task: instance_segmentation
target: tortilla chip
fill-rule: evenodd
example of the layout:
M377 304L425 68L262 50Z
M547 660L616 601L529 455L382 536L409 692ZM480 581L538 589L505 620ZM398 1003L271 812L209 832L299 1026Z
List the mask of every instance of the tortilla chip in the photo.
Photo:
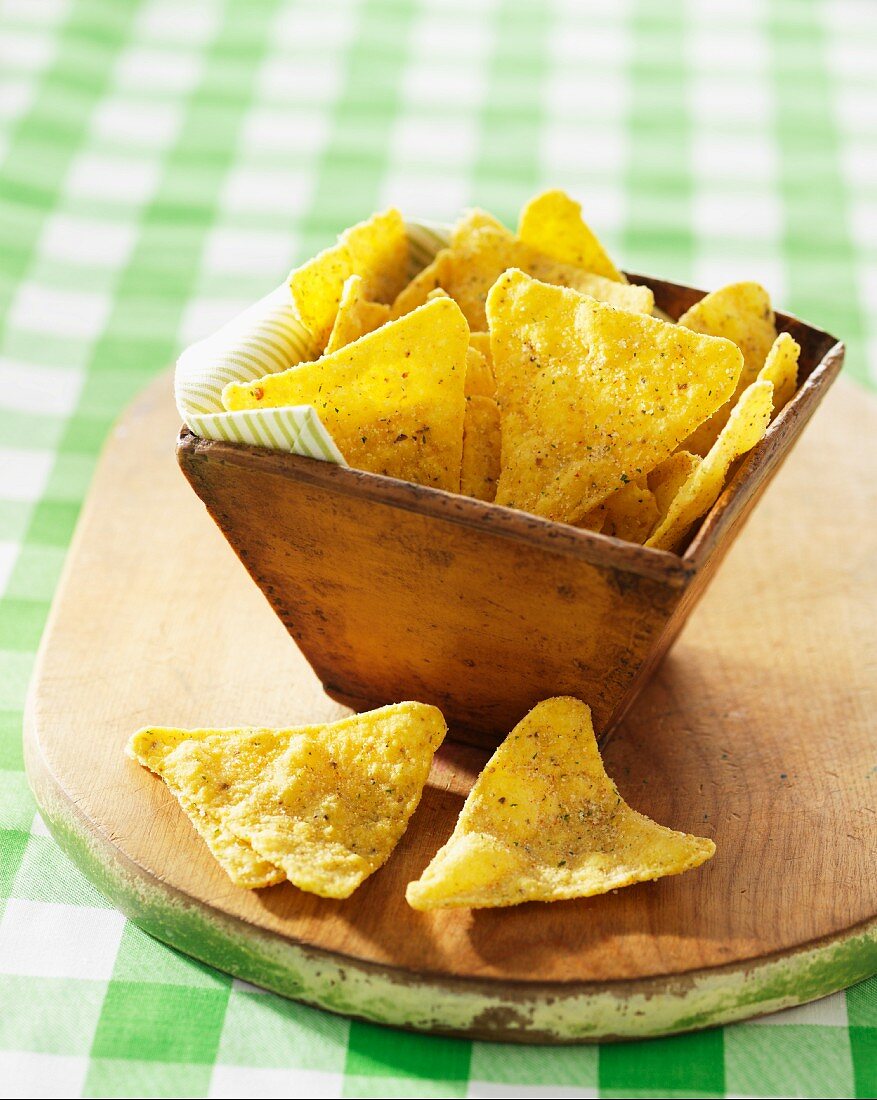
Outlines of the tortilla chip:
M415 702L404 702L329 724L289 729L181 730L144 729L132 737L128 751L163 778L189 815L191 805L210 814L226 831L300 889L330 898L347 898L359 884L385 862L400 839L420 799L433 756L447 729L439 709ZM245 886L264 885L239 876L236 867L212 848L234 883Z
M467 354L467 367L465 391L467 396L473 396L477 395L494 398L496 389L493 374L484 357L471 343L471 333L470 335L470 344Z
M452 836L430 863L419 880L408 885L405 898L414 909L507 906L529 901L551 901L602 894L634 883L683 872L700 865L715 853L714 841L667 829L627 806L606 773L596 743L589 708L577 699L560 697L541 702L516 726L486 765L465 802Z
M652 491L632 480L610 495L600 507L605 509L603 524L599 527L602 533L634 543L643 543L653 530L659 518L659 512Z
M572 265L551 259L508 233L486 226L471 233L454 248L445 262L441 285L458 302L473 332L487 329L485 305L488 292L504 271L516 268L545 283L572 288L621 309L650 313L654 303L654 296L650 288L619 283Z
M664 518L673 500L682 486L694 472L701 461L700 457L685 451L677 451L648 474L647 485L653 495L660 519Z
M490 337L489 332L477 331L475 332L470 332L470 346L474 348L481 353L491 370L491 374L493 374L490 344Z
M368 301L364 296L364 281L360 275L351 275L345 282L334 323L324 353L329 354L351 343L387 322L390 316L390 308L387 304Z
M648 472L670 455L697 424L701 423L732 393L742 366L741 352L729 341L703 336L641 314L618 311L569 289L548 286L517 270L502 275L491 291L487 303L498 398L502 415L502 468L496 502L567 523L575 523L618 488Z
M269 886L283 881L286 876L279 867L258 855L249 842L240 838L225 825L223 815L206 779L198 791L193 784L176 785L169 782L168 786L217 861L235 885L251 889ZM166 762L174 758L183 743L202 741L223 731L204 729L189 730L159 727L141 729L131 737L126 748L128 755L156 774L164 777ZM234 735L240 731L224 731Z
M434 292L442 289L441 285L450 256L450 249L443 249L437 253L432 262L415 276L398 294L391 307L391 319L397 319L426 303Z
M587 512L584 517L574 524L577 528L589 530L596 533L603 533L607 520L607 514L606 501Z
M489 212L480 208L467 209L451 230L450 249L468 248L471 237L482 229L487 228L501 234L510 240L514 240L514 235L502 222Z
M430 302L321 359L244 384L230 383L223 392L223 404L229 410L297 405L312 405L350 466L456 492L460 482L469 329L456 303L443 297Z
M288 279L293 301L301 321L312 334L318 351L325 348L335 320L345 282L354 273L363 278L363 295L368 301L390 303L406 284L408 264L408 240L403 219L398 210L390 209L348 229L339 237L338 242L292 272Z
M679 324L696 332L732 340L743 352L744 366L733 395L711 418L697 429L684 443L684 449L696 454L705 455L717 438L725 424L738 397L757 377L777 336L774 315L767 290L755 282L741 282L726 286L705 296L680 317Z
M500 413L496 401L490 397L475 395L467 399L464 433L460 493L489 502L494 501L500 470Z
M751 384L740 397L716 442L679 490L670 505L664 518L645 545L674 551L694 522L709 510L721 494L731 463L755 446L763 436L771 418L773 385L768 381L761 380Z
M798 363L801 347L788 333L781 333L772 346L768 354L764 365L757 376L759 381L763 380L770 381L774 388L773 399L774 419L795 393L797 388Z
M561 190L551 190L534 197L521 212L518 228L518 237L527 244L555 260L574 265L614 281L626 282L624 275L618 270L592 231L582 219L581 206Z

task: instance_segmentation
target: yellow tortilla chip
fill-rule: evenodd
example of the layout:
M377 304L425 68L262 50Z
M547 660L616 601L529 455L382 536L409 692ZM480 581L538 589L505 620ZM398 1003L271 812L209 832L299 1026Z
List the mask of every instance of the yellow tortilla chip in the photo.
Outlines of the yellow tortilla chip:
M469 330L460 309L451 299L441 297L321 359L244 384L230 383L223 392L223 405L230 410L296 405L312 405L350 466L456 492L460 483Z
M636 882L656 879L695 868L715 854L714 841L665 828L627 806L606 773L596 744L589 707L575 698L561 697L541 702L516 726L486 765L465 802L453 834L416 882L408 884L405 898L414 909L508 906L528 901L551 901L602 894Z
M368 301L364 296L364 281L360 275L351 275L345 282L334 323L324 353L329 354L373 331L388 321L390 316L390 308L387 304Z
M741 282L726 286L705 296L680 317L679 324L694 331L732 340L743 352L744 366L734 393L726 403L685 441L684 449L696 454L705 455L715 441L724 426L737 399L746 387L756 379L777 336L774 314L767 291L755 282Z
M471 334L470 337L470 346L467 353L467 367L465 391L467 396L473 396L478 395L492 398L495 397L495 382L493 374L484 357L471 343Z
M677 451L648 474L647 485L653 495L660 519L666 515L671 503L682 486L694 472L701 461L700 457L685 451Z
M470 346L474 348L481 353L491 370L491 374L493 374L490 344L490 336L488 332L478 331L470 332Z
M205 783L198 791L193 784L168 785L183 810L218 862L234 884L247 888L261 888L281 882L286 876L280 868L258 855L249 842L238 837L225 825L222 813ZM175 754L185 742L202 741L221 732L235 734L240 731L220 731L205 729L188 730L160 727L142 729L131 737L126 748L127 754L158 775L164 776L165 762Z
M763 380L770 381L773 385L773 417L775 418L782 409L794 395L797 388L798 364L801 347L788 333L781 333L772 346L768 354L764 365L757 376L759 381Z
M572 265L563 263L546 256L508 233L486 226L471 233L454 248L445 262L441 285L459 304L473 332L487 329L485 303L488 292L503 272L516 267L544 283L571 288L621 309L649 313L654 305L654 296L650 288L619 283Z
M433 756L447 729L439 709L415 702L405 702L329 724L287 729L183 730L143 729L132 737L128 752L162 777L191 817L190 807L202 809L274 871L303 890L334 899L348 897L362 881L384 863L403 834L422 794ZM237 873L237 867L211 848L236 885L265 885Z
M618 282L628 281L614 264L592 231L582 219L581 205L561 190L551 190L534 197L521 212L518 228L518 236L522 241L548 256L567 264L571 264Z
M670 505L664 518L646 544L659 549L674 550L693 524L711 508L721 493L731 463L756 445L763 436L771 417L773 387L771 382L762 380L751 384L740 397L716 442L679 490Z
M485 228L495 231L510 240L514 240L514 235L502 222L489 212L480 208L469 208L452 228L450 243L451 249L467 248L472 235Z
M443 249L438 252L432 262L418 273L397 295L391 307L391 318L396 319L412 311L425 303L436 290L440 290L450 256L450 249Z
M650 534L659 518L658 507L651 491L634 480L610 495L600 507L605 509L603 522L600 528L602 533L624 540L642 544Z
M494 500L500 471L500 417L498 405L491 397L477 395L467 398L465 419L460 493L489 502Z
M703 336L641 314L622 312L568 289L549 286L517 270L503 274L491 291L487 303L498 402L502 412L502 469L496 499L498 503L573 524L625 483L647 473L672 453L696 425L701 423L732 393L742 366L741 352L729 341Z
M583 517L573 525L579 528L589 530L596 533L603 533L607 519L607 510L605 501L588 512Z
M293 301L301 321L313 336L317 350L323 350L330 335L346 280L355 273L363 278L363 295L368 301L390 303L406 284L409 246L403 219L398 210L390 209L346 230L339 238L337 243L292 272L289 281Z

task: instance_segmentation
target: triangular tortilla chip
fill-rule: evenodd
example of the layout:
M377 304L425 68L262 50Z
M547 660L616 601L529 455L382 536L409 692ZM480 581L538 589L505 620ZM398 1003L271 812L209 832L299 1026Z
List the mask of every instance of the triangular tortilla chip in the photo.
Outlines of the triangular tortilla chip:
M444 261L441 285L459 304L473 332L487 328L485 303L488 292L502 273L515 267L546 283L569 287L622 309L650 313L654 303L654 296L650 288L619 283L570 264L563 263L545 255L503 230L485 226L461 236Z
M647 475L647 485L653 495L659 514L659 520L664 518L673 500L682 486L694 472L700 463L702 458L683 450L675 453L661 463Z
M523 241L544 254L564 263L575 265L614 281L623 282L627 281L614 264L597 238L581 217L581 205L561 190L550 190L535 197L522 209L518 227L518 236Z
M227 410L303 405L312 405L350 466L456 492L459 491L469 331L461 311L450 298L438 298L321 359L244 384L233 383L226 386L221 399Z
M467 397L465 421L460 493L489 502L494 501L500 470L501 441L500 436L500 415L498 406L494 398L478 395Z
M281 730L261 729L178 731L144 729L132 737L129 752L161 776L191 817L191 807L209 813L223 833L231 834L301 889L326 897L344 898L386 861L405 830L422 794L433 756L447 729L438 708L407 701L329 724ZM238 865L210 846L232 879L243 886L265 885L238 874ZM193 823L205 835L194 816Z
M717 441L677 492L662 521L645 545L660 549L674 550L695 521L709 510L722 492L731 463L755 446L762 438L771 418L773 385L770 381L759 380L753 383L741 395Z
M495 382L492 371L482 353L472 344L470 334L470 344L467 354L467 368L465 390L467 396L474 396L495 397Z
M667 829L627 806L605 771L594 735L589 707L575 698L563 697L542 701L515 727L484 768L465 802L453 834L416 882L409 884L405 896L414 909L505 906L533 900L550 901L601 894L639 881L652 880L696 867L714 855L714 841Z
M420 271L397 295L391 307L391 319L397 319L426 303L434 292L442 289L442 283L445 276L451 249L442 249L436 255L432 262Z
M167 783L173 794L218 862L236 885L248 888L261 888L281 882L287 877L281 869L258 855L250 844L230 831L224 823L215 788L206 777L192 775L189 782L184 782L181 776L175 784ZM126 748L127 754L158 775L164 777L166 762L170 759L169 767L174 768L177 760L176 753L185 742L200 742L222 735L233 737L242 732L238 730L193 729L189 730L163 727L143 728L131 737Z
M624 540L642 544L650 534L659 518L659 514L653 493L646 487L632 481L608 496L600 507L605 509L605 516L600 529L602 533Z
M641 314L618 311L572 290L546 285L517 270L503 274L490 292L487 304L498 399L502 415L502 468L496 500L501 504L572 524L627 482L647 473L672 453L696 425L703 422L733 391L742 366L741 352L729 341L702 336Z
M345 281L355 273L363 278L363 295L369 301L391 303L404 286L407 278L409 246L404 221L398 210L392 208L346 230L335 244L292 272L289 281L292 299L302 323L311 332L318 350L325 348L337 313Z
M479 332L470 332L470 346L474 348L481 353L488 365L492 374L492 359L490 347L490 337L489 332L477 331Z
M682 326L703 334L730 339L742 350L744 366L734 392L726 403L684 442L684 449L703 457L714 443L725 424L738 397L756 379L777 336L774 314L768 293L760 284L753 282L741 282L726 286L708 294L681 316L678 323Z
M452 228L450 242L451 250L465 248L473 235L482 229L487 228L500 234L509 240L514 240L514 235L502 222L489 212L481 208L467 208Z
M351 275L345 282L334 323L324 353L329 354L355 341L386 323L390 317L390 307L386 304L369 301L364 294L364 279L359 275Z
M801 347L788 333L781 333L773 344L757 377L759 381L770 381L773 385L773 419L782 409L794 395L797 388L798 364Z

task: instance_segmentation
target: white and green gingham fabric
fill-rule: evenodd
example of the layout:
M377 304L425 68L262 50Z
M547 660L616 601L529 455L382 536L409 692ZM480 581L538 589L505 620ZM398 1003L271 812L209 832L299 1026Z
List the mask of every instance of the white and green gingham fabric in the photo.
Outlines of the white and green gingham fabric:
M512 222L521 201L543 186L563 185L583 201L587 216L627 268L711 287L741 276L761 279L783 306L846 339L850 374L867 386L877 380L877 3L868 0L545 0L229 0L0 0L0 1096L874 1096L877 1092L877 981L766 1020L660 1041L563 1049L506 1047L406 1034L339 1018L255 990L176 954L125 922L60 854L38 818L22 772L21 719L28 677L62 562L104 436L121 407L159 370L282 281L290 266L329 243L341 228L392 202L410 217L448 221L464 204L482 204Z

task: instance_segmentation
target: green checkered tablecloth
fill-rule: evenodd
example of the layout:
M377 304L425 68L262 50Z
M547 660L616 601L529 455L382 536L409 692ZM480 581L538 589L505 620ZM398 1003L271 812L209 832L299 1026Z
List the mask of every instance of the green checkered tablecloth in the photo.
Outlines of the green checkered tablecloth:
M178 955L125 922L58 851L37 815L23 775L20 734L27 680L70 536L104 436L120 409L179 349L269 290L295 261L327 243L338 229L391 202L410 215L448 220L464 204L479 203L512 220L523 199L544 185L564 185L584 201L586 214L627 267L711 287L741 275L763 280L779 303L849 341L849 373L866 383L877 379L877 38L876 2L609 0L395 0L212 3L183 0L0 0L0 898L0 1094L7 1096L536 1096L874 1096L877 1091L877 981L773 1018L692 1036L604 1048L516 1048L403 1034L324 1014L258 991Z

